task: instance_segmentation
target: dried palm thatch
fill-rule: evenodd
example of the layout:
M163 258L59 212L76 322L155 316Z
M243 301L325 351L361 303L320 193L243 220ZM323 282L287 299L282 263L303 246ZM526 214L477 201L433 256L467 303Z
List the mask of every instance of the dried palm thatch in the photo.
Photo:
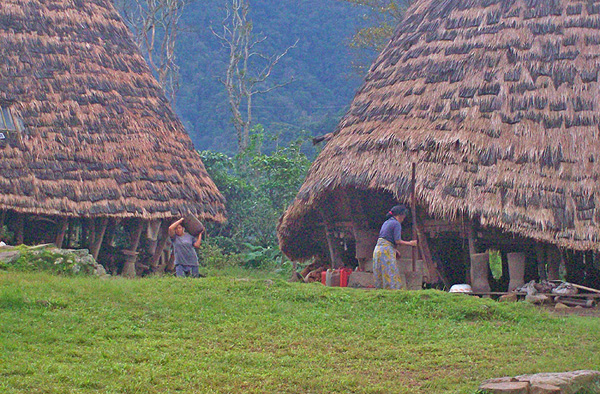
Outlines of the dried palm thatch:
M102 216L142 218L146 220L171 217L183 213L193 214L204 220L224 221L224 200L207 173L184 128L171 108L110 0L83 1L79 0L3 0L0 4L0 107L11 112L23 125L7 131L8 137L0 147L0 208L23 213L50 215L95 217Z
M317 247L310 237L318 211L327 196L343 188L386 192L407 203L412 162L418 163L416 200L429 214L449 221L463 215L488 227L577 250L598 250L600 230L599 190L600 160L600 103L598 75L600 68L600 2L568 0L419 0L409 9L391 41L375 61L348 112L315 162L296 199L281 219L278 230L282 250L292 258L307 258Z

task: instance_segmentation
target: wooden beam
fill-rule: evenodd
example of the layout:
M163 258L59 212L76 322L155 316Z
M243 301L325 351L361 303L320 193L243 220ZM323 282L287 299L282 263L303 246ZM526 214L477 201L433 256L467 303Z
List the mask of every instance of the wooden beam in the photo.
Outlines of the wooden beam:
M322 209L320 211L323 221L326 225L325 230L325 235L328 246L329 254L330 256L331 268L336 268L342 265L342 261L337 249L337 245L335 243L334 237L331 230L332 226L331 221L327 218L326 214Z
M546 249L543 244L537 243L535 248L537 263L537 268L539 280L547 280L546 263L547 260L546 255Z
M447 281L443 277L440 271L436 265L433 261L432 255L429 243L427 237L425 233L421 231L420 227L417 225L416 229L419 249L423 260L425 270L427 271L427 277L426 283L437 283L440 279L445 285Z
M94 240L91 246L90 251L95 260L97 260L98 256L104 237L109 220L107 217L102 217L99 224L100 224L99 228L96 226L93 228L98 230L93 237Z
M416 197L415 193L416 181L416 164L414 161L412 164L412 168L411 191L410 189L411 197L411 202L412 224L412 236L413 240L417 240L417 245L418 243L417 216L416 213ZM417 253L418 249L416 247L412 247L412 272L416 271L416 267Z
M168 222L165 220L160 222L161 224L158 243L151 260L150 265L153 271L158 267L159 260L163 254L163 251L169 239L168 232Z
M126 260L123 269L122 276L128 277L132 278L136 276L135 265L137 258L137 250L143 229L144 229L144 224L143 220L139 219L135 219L136 227L130 238L130 246L128 250L124 250L123 252L126 256Z
M62 248L65 237L66 232L69 222L68 218L66 217L62 217L59 222L58 227L57 235L55 240L55 244L59 249Z

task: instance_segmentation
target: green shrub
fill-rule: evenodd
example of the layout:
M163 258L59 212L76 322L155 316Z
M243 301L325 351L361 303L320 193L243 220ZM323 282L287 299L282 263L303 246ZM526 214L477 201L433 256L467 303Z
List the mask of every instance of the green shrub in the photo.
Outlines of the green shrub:
M227 253L216 243L210 240L203 242L198 252L199 256L199 260L202 265L208 268L218 269L222 269L241 265L241 259L239 254L233 253Z

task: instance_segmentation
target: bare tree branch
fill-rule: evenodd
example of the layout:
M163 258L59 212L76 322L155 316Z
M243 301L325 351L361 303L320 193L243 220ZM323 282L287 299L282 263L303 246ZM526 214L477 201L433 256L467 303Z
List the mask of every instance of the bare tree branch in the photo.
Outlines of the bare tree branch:
M126 22L132 30L136 43L145 55L149 65L172 104L179 88L179 68L176 63L175 50L180 21L185 6L195 0L116 0L115 4Z
M226 7L226 16L222 22L222 33L218 33L213 30L213 34L220 40L222 44L229 52L229 59L225 74L225 79L221 81L226 89L236 135L238 147L238 151L243 152L248 146L250 129L253 123L252 112L254 95L263 94L291 83L293 80L267 87L263 87L271 75L274 68L287 53L297 45L298 41L284 50L281 54L267 56L254 49L268 38L263 36L257 37L252 36L253 24L248 18L249 10L249 0L227 0ZM255 58L266 62L261 69L255 62Z

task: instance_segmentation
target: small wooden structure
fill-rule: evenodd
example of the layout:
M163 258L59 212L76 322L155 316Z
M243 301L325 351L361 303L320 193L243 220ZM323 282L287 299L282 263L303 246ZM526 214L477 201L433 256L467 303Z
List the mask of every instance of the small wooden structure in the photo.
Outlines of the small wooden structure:
M417 223L406 223L406 232L418 231L427 282L438 281L434 270L450 284L475 281L486 289L487 267L483 254L488 250L500 250L505 270L500 286L513 288L531 276L557 279L561 262L566 266L567 276L580 277L580 283L598 274L595 254L600 248L600 194L598 179L600 172L600 103L598 75L600 71L600 29L597 6L585 1L546 1L504 0L490 1L418 0L408 9L393 38L373 64L350 109L335 131L321 139L327 142L293 203L279 221L278 232L281 249L293 260L304 260L316 256L330 255L334 265L363 263L370 258L379 228L389 208L399 202L410 204L411 165L417 162L416 205Z
M157 264L165 245L167 223L181 215L191 215L203 221L225 221L224 199L208 175L183 126L172 109L110 0L85 1L55 0L50 2L37 0L6 0L0 6L0 224L7 225L14 234L17 243L46 241L88 247L95 256L113 240L118 225L130 235L125 272L132 276L140 238L153 250L152 264Z

